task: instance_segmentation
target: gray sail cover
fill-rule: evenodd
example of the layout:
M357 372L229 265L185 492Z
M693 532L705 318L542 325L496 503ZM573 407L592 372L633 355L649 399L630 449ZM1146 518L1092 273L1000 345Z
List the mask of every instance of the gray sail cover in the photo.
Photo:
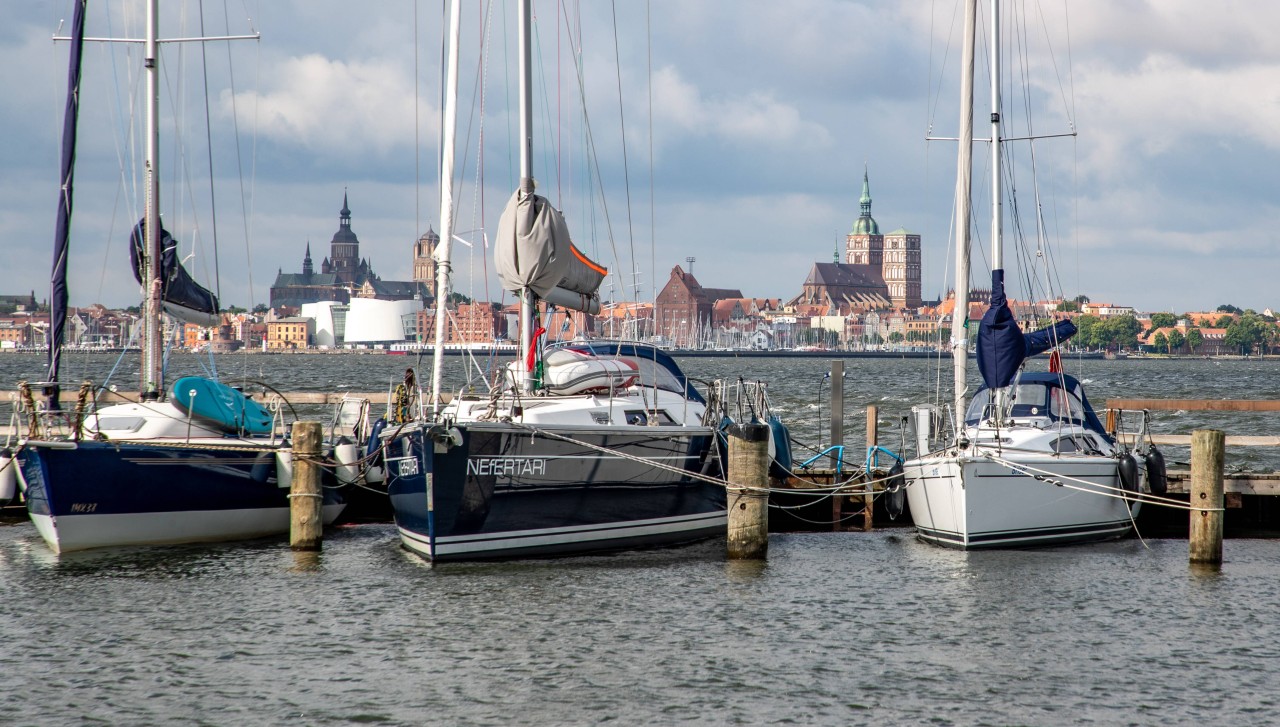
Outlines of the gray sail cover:
M592 299L607 273L606 269L587 258L572 244L567 226L561 213L545 198L524 190L516 190L500 217L496 242L495 263L503 288L513 291L528 287L540 298L554 302L567 296L554 294L557 288Z

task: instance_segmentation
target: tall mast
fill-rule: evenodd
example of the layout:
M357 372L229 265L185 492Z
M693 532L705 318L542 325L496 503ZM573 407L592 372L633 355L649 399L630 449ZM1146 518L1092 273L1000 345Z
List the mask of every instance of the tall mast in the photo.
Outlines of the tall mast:
M460 0L450 0L450 48L447 65L443 119L440 189L441 240L435 252L437 267L436 311L431 398L434 413L438 413L441 399L441 384L448 301L451 291L451 252L453 233L453 183L455 156L456 112L460 26Z
M991 0L991 28L991 117L992 219L992 269L1003 270L1002 219L1002 178L1000 132L1001 97L1000 92L1000 49L999 0Z
M956 419L956 432L960 432L964 422L967 386L967 363L970 260L970 229L972 178L973 100L977 0L967 0L965 7L962 59L960 68L961 78L958 162L956 184L956 215L955 238L956 258L954 300L951 335L954 378L954 415Z
M147 9L144 67L146 72L145 217L146 254L143 266L144 293L141 396L145 399L156 399L162 394L162 340L161 326L162 284L160 273L161 249L160 245L158 153L159 76L158 0L148 0Z
M531 61L531 17L530 0L518 0L518 64L519 86L519 151L520 173L519 189L526 194L532 194L534 187L532 168L532 84ZM536 342L533 336L533 316L536 304L533 291L527 287L520 289L520 355L528 358ZM533 391L534 383L532 372L525 366L521 366L521 389L527 393Z
M991 155L992 181L991 200L992 222L992 271L1000 270L1003 277L1002 204L1002 182L1000 122L1001 108L1000 81L1000 47L999 0L991 0L991 31L990 60L991 134ZM1003 388L996 388L992 393L993 412L997 422L1001 421L1007 394Z

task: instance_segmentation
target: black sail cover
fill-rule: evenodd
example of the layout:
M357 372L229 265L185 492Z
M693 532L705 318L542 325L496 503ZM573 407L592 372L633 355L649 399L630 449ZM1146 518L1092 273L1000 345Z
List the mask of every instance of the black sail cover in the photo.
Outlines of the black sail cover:
M495 262L501 282L505 289L513 291L528 287L538 297L553 304L594 314L599 312L598 289L608 271L589 259L572 244L567 226L561 213L552 206L548 200L525 188L516 191L509 201L500 219L496 241Z
M162 296L165 312L185 322L208 327L219 323L219 301L214 294L197 283L183 267L178 259L177 244L168 232L161 227L162 258L161 262ZM130 256L135 279L146 288L142 275L142 262L146 250L145 219L136 225L131 236Z

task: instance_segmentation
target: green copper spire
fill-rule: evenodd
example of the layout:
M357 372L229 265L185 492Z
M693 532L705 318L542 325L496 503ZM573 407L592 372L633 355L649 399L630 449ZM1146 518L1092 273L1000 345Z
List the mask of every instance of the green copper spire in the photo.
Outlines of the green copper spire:
M869 173L867 168L864 164L864 176L860 200L861 216L870 216L870 209L872 202L869 189Z
M871 215L871 207L872 201L869 189L869 174L864 164L864 175L860 200L860 216L855 222L851 234L858 234L879 235L880 231L877 224Z

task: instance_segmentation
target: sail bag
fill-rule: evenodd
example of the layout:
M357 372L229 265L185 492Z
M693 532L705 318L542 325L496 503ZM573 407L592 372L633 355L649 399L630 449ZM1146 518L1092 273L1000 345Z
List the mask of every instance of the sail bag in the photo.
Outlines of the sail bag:
M161 263L162 295L165 312L187 323L208 327L219 324L219 302L214 294L197 283L183 267L178 259L177 244L168 232L161 227L162 258ZM135 278L144 288L142 265L146 250L145 219L136 225L131 236L130 256Z
M1065 341L1077 332L1076 326L1069 319L1024 335L1007 303L1004 284L1004 269L992 270L992 286L990 303L982 318L977 339L977 363L985 385L993 389L1008 386L1013 380L1025 359L1050 349Z
M500 280L505 289L515 291L528 288L539 298L559 306L594 314L599 312L598 289L608 271L589 259L573 245L563 216L547 199L523 188L513 193L500 218L496 242L495 262Z

